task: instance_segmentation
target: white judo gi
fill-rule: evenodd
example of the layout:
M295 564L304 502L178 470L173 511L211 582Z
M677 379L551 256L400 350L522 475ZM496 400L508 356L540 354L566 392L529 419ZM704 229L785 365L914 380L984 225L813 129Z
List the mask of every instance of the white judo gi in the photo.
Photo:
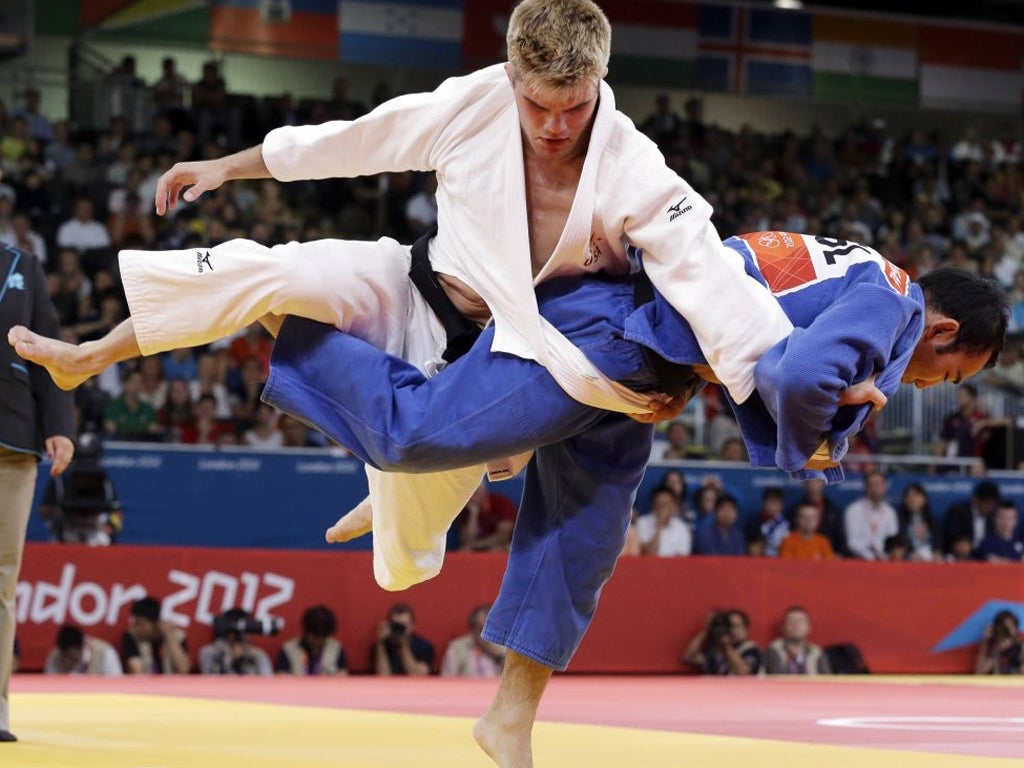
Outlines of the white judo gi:
M575 346L539 315L533 286L551 277L602 271L627 273L626 246L642 248L646 271L661 294L689 321L708 361L738 403L753 392L753 369L762 353L789 334L793 327L766 289L745 277L742 259L724 246L710 221L711 206L667 166L655 145L615 108L612 90L603 83L580 182L565 226L554 252L537 277L532 276L521 127L511 84L501 64L445 81L434 92L397 97L357 120L276 129L265 137L262 156L273 177L283 181L355 176L406 170L436 171L439 232L428 250L434 270L460 279L480 295L494 314L494 350L540 362L570 396L588 405L621 412L644 413L650 396L636 394L604 377ZM332 324L412 362L428 373L438 370L445 341L442 328L408 278L409 248L386 238L374 243L331 240L266 247L239 239L208 249L162 253L122 251L121 270L140 348L145 354L213 341L269 313L300 315ZM439 475L369 475L374 507L375 575L384 588L400 589L434 575L440 568L447 525L481 481L482 466Z

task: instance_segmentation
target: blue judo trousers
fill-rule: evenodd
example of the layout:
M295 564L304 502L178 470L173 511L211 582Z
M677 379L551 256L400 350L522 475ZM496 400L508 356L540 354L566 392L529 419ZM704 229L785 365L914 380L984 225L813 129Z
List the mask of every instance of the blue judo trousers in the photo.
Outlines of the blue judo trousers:
M580 404L564 393L545 368L532 361L490 351L494 330L486 329L470 350L433 379L426 379L416 368L332 327L289 316L278 335L263 399L317 428L382 471L429 472L484 463L533 449L505 576L483 636L555 669L565 669L591 620L601 591L623 546L633 502L649 458L653 429L624 416ZM763 356L755 371L758 392L741 405L732 403L754 466L778 466L799 477L822 474L801 469L825 435L836 459L845 451L846 440L870 414L870 405L837 407L838 395L849 385L877 372L879 389L891 397L924 328L924 299L916 284L904 294L893 290L876 263L851 263L834 277L777 297L798 330ZM664 390L665 363L701 363L705 360L690 327L658 294L640 307L634 295L643 274L624 280L565 278L548 281L537 288L539 310L607 376L639 392ZM767 285L746 242L732 237L726 244L744 256L749 276Z
M477 464L537 448L528 467L507 568L498 597L489 614L484 637L554 669L565 670L591 620L601 591L622 549L636 493L650 456L653 428L623 415L595 409L570 399L542 366L511 355L489 352L494 329L488 327L471 350L430 380L414 367L336 329L309 320L288 317L277 339L264 400L314 426L378 469L427 472ZM632 282L560 279L541 284L536 291L542 313L582 350L604 374L638 391L654 390L659 383L641 346L622 338L625 319L635 308Z

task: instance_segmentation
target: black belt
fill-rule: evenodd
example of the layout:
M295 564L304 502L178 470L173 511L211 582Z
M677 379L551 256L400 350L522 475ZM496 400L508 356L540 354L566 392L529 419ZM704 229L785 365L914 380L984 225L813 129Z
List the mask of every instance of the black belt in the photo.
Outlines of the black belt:
M696 394L706 382L698 376L691 365L674 363L665 359L648 347L642 345L642 350L648 365L657 378L658 388L663 392L674 397L684 396L688 399ZM634 303L637 308L654 300L655 295L653 286L646 274L641 272L634 277L633 288Z
M417 240L411 248L411 263L409 275L411 280L441 323L446 335L447 344L442 357L447 363L452 363L467 352L475 342L482 330L477 324L462 315L446 293L430 263L428 251L429 242L438 232L435 224L431 229Z

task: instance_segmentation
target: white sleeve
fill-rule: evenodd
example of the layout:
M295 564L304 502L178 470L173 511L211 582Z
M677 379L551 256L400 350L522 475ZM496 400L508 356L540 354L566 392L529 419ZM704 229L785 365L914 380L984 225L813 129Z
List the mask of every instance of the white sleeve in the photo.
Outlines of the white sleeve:
M844 522L848 549L857 557L870 560L875 558L871 548L870 533L865 516L862 512L860 502L856 501L847 507L844 516Z
M68 233L69 231L68 222L64 222L58 229L56 237L57 246L61 248L70 247L70 243L68 241Z
M690 556L692 552L692 535L688 525L682 523L679 527L680 535L679 533L680 545L679 550L676 554L680 556Z
M754 369L762 354L788 335L794 327L768 289L746 275L742 256L724 246L711 221L712 207L667 165L654 147L638 144L633 156L623 163L629 170L624 184L615 188L628 207L622 228L629 242L643 250L644 268L656 288L690 325L710 366L738 404L744 402L754 390Z
M899 522L898 515L894 507L888 505L887 515L888 521L888 527L887 536L895 536L899 534Z
M636 532L639 543L646 545L651 542L657 529L654 523L654 514L649 512L647 514L639 516L636 523Z
M355 121L332 121L320 125L286 126L267 133L262 146L263 159L274 178L283 181L331 178L345 178L389 172L435 169L438 153L443 149L442 134L452 120L476 96L476 91L466 78L453 78L444 82L433 92L404 95L388 101Z
M441 677L457 676L459 673L455 647L453 642L450 642L445 652L439 674Z
M261 676L273 676L273 667L269 655L266 651L256 648L257 654L256 653L257 664L257 673Z
M121 663L117 653L111 646L105 649L102 670L102 674L108 676L123 676L123 671Z

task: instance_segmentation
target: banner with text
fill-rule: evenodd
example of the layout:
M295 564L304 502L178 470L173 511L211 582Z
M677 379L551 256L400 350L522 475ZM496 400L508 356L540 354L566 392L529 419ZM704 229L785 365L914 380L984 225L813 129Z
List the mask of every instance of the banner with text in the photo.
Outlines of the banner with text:
M623 558L604 591L595 621L569 670L576 672L672 673L681 671L680 653L711 611L738 607L751 615L753 640L764 646L778 635L783 610L797 603L808 610L812 623L811 640L820 645L856 643L874 672L909 673L965 673L971 671L976 646L996 611L1010 609L1024 620L1024 567L977 564L864 563L855 561L811 562L706 557L676 558ZM72 623L119 646L132 602L147 594L163 599L163 617L186 631L193 661L202 645L210 642L212 617L237 605L261 617L278 616L286 621L282 635L255 641L274 655L283 641L298 634L302 611L313 605L324 603L338 615L339 635L354 671L367 671L377 629L391 603L408 602L416 611L416 631L434 643L440 656L451 639L466 632L466 617L474 606L494 600L506 564L504 554L450 554L440 577L401 593L387 593L374 585L369 554L129 546L104 549L29 543L16 595L23 670L39 669L62 623Z

